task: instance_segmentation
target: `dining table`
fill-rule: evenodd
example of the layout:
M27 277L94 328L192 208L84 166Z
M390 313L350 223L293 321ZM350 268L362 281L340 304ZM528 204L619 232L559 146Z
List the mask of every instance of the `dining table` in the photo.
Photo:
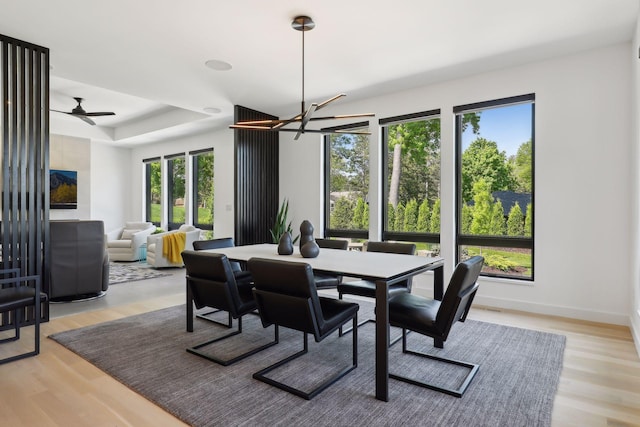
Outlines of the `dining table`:
M389 286L428 271L433 271L434 299L442 300L444 290L443 275L444 259L440 257L430 257L374 252L349 251L334 249L322 248L316 258L304 258L296 246L292 255L279 255L276 244L254 244L249 245L203 250L207 252L225 254L230 260L243 262L255 257L276 260L309 264L316 273L334 274L371 281L376 284L375 303L376 308L375 313L376 326L375 333L375 398L384 401L389 400L389 320ZM190 323L193 331L193 303L187 296L187 331Z

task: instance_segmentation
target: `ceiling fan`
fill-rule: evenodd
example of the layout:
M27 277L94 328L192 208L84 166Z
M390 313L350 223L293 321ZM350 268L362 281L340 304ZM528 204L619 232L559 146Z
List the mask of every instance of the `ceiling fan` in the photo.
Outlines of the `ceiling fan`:
M81 103L83 100L83 98L75 97L74 98L78 104L71 112L55 110L50 110L53 111L58 112L70 115L78 118L91 125L97 125L90 117L106 116L115 115L115 112L87 112L82 108Z
M375 116L373 113L367 113L327 116L321 117L314 117L315 112L323 108L332 102L347 95L342 93L319 103L312 103L309 108L305 109L304 86L304 33L313 29L316 25L311 18L307 16L297 16L291 23L292 28L302 33L302 91L301 112L289 119L281 120L258 120L240 121L229 127L235 129L271 131L283 131L296 132L294 139L297 140L304 132L319 133L340 133L363 134L368 135L371 133L366 130L358 130L348 129L353 125L346 125L328 130L305 128L310 121L345 119ZM290 124L297 125L297 128L285 128Z

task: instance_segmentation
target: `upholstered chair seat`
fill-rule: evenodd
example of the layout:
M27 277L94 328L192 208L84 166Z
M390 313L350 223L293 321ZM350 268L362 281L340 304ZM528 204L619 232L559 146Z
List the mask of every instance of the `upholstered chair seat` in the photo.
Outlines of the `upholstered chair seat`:
M327 297L318 296L312 268L309 264L256 258L252 258L247 262L254 279L254 295L264 328L273 325L289 328L303 332L303 349L255 373L252 377L305 399L311 399L357 367L357 320L358 304ZM338 330L341 326L350 320L353 324L352 364L343 368L310 391L288 385L269 376L269 373L299 357L304 356L308 351L308 334L312 335L318 343ZM305 376L303 371L297 376Z
M202 230L191 225L182 225L176 230L154 234L147 236L147 249L146 260L147 264L155 268L172 267L183 267L184 263L180 255L183 250L194 250L193 243L201 238L201 234ZM177 238L179 234L184 236L182 240ZM178 245L175 248L167 247L169 245Z
M484 259L480 256L476 256L458 264L454 270L442 301L423 297L404 292L391 297L389 301L389 323L402 329L402 349L403 353L454 365L468 369L468 373L461 381L459 386L455 388L441 386L433 382L424 382L398 374L390 373L389 377L415 385L452 395L461 398L479 369L477 364L450 359L408 349L407 338L407 331L412 331L422 335L434 338L437 347L441 347L448 337L454 323L465 321L479 286L477 280L482 269Z
M253 295L252 288L249 284L238 286L232 271L230 263L226 255L199 251L185 250L182 255L186 268L187 303L201 309L205 307L228 312L229 316L229 324L225 326L232 329L232 319L237 319L237 329L224 335L186 349L188 352L225 366L235 363L258 352L278 343L278 330L274 329L274 340L265 344L256 346L252 349L234 357L224 359L211 353L211 350L204 350L209 346L242 333L242 320L244 315L251 313L258 307ZM187 308L187 316L191 316L192 309ZM187 318L187 324L194 320Z
M110 231L106 235L106 241L107 249L110 261L139 261L144 254L141 248L146 242L147 236L154 232L156 228L151 222L137 222L132 221L124 223L126 225Z

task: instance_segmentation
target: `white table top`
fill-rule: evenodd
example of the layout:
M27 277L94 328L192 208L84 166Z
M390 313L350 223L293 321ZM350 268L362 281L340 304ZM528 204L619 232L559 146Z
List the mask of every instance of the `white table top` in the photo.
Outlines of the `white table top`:
M388 279L416 271L430 269L442 264L444 258L438 257L425 257L373 252L348 251L335 249L321 248L317 258L305 258L300 255L297 245L292 255L278 255L276 244L258 244L206 250L203 252L220 253L225 254L231 260L246 261L253 257L264 258L292 262L304 262L309 264L315 271L336 273L348 276L375 279Z

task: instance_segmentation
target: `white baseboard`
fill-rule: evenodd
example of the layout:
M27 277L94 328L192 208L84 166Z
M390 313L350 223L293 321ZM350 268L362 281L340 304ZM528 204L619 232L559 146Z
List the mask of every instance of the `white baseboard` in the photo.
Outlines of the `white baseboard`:
M474 300L474 304L497 308L515 310L539 314L550 315L603 323L614 324L632 327L631 323L630 316L623 314L584 309L573 307L534 303L525 301L476 295ZM433 295L433 288L431 284L414 283L413 289L415 293L430 297ZM634 337L637 348L640 342L640 319L638 319L635 325L635 333Z
M632 336L634 340L635 346L638 354L640 357L640 309L639 309L632 314L631 319L631 323L630 327Z
M589 321L627 326L629 326L630 320L628 316L615 313L591 310L587 310L579 308L563 306L533 303L526 301L513 300L491 297L481 297L478 294L474 300L474 304L482 305L491 307L516 310L540 314L564 317Z

